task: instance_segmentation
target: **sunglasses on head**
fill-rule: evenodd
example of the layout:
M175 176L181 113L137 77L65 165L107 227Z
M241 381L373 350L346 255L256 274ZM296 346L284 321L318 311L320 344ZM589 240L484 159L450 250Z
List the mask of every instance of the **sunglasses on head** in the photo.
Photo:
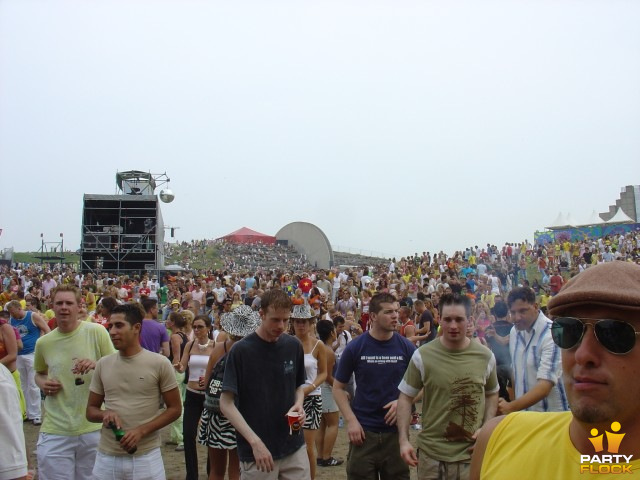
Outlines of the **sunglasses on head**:
M587 323L582 320L594 320L571 317L559 317L554 320L551 329L552 337L555 343L562 349L571 349L577 347L582 340L589 325L593 327L595 336L599 343L610 353L620 355L629 353L633 348L636 341L636 337L640 332L635 331L634 327L630 324L621 320L605 319L598 320Z

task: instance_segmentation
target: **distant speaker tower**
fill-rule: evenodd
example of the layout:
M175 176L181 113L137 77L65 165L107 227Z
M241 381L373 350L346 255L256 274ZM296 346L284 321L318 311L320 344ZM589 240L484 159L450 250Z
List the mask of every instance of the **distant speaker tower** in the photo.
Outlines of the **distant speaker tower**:
M138 171L126 171L116 173L116 182L118 189L115 195L84 194L83 209L81 247L81 268L83 272L130 273L156 272L164 267L164 226L159 202L169 203L176 197L168 188L161 191L160 195L154 194L156 187L169 182L169 178L164 174L154 174Z

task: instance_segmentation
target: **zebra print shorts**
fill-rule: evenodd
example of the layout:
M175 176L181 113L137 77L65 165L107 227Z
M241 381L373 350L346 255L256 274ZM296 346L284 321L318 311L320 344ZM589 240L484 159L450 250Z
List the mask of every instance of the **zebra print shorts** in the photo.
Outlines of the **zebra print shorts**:
M212 448L230 450L237 448L236 437L236 431L227 419L221 414L208 409L204 408L201 415L200 424L198 431L198 442L203 445Z
M311 395L304 398L303 407L305 414L305 421L303 427L305 429L317 430L319 427L322 415L322 399L321 395Z

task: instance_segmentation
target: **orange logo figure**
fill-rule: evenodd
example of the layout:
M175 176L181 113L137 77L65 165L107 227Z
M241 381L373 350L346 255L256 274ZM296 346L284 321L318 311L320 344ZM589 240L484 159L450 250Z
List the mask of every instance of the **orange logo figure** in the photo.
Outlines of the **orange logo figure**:
M595 450L595 453L598 453L604 450L603 445L603 434L598 435L599 431L595 428L593 428L590 433L594 437L590 437L589 440L592 444Z
M606 433L608 448L609 453L617 454L621 443L623 438L624 438L625 434L613 433L606 431ZM614 432L618 432L621 428L621 424L618 422L613 422L611 425L611 429Z
M617 454L621 443L626 434L614 433L605 430L605 434L607 439L607 451L612 454ZM593 428L590 432L592 436L588 438L592 444L596 453L598 453L604 450L603 443L603 434L598 435L599 433L597 429ZM619 432L621 428L621 424L615 420L611 425L611 430L614 432Z

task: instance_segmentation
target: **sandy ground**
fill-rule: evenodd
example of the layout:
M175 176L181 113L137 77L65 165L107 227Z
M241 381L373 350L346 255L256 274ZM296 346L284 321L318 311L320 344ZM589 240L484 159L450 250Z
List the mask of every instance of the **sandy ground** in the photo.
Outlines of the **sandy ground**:
M175 452L175 446L164 445L164 443L169 437L169 432L166 427L162 432L163 443L162 452L166 472L168 480L183 480L185 477L184 460L184 456L183 452ZM334 467L317 467L316 479L321 480L337 480L346 479L345 464ZM30 423L25 423L24 428L26 440L30 461L35 469L36 461L35 450L39 427L34 426ZM334 448L333 457L341 459L346 459L348 444L345 428L341 428L339 432L337 441ZM206 449L198 444L198 455L200 470L200 480L206 480ZM412 443L415 445L415 437L418 432L413 430L411 432ZM411 475L411 479L417 479L415 469L412 469Z

